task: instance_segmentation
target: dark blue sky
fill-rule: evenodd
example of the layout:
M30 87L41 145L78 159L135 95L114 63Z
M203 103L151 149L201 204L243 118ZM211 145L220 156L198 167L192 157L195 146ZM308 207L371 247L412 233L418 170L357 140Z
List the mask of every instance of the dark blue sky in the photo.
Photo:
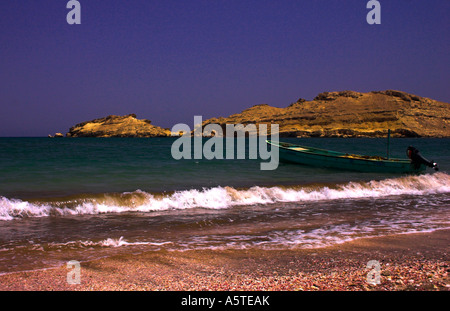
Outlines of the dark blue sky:
M67 25L67 0L39 0L31 1L3 0L0 4L0 136L43 136L56 132L67 132L70 126L80 122L113 114L121 115L135 112L139 118L148 118L156 125L170 127L180 122L192 125L194 115L202 115L204 119L216 116L227 116L257 104L265 103L283 108L301 97L310 100L323 91L354 90L364 92L375 90L397 89L450 103L450 2L446 0L419 1L381 0L381 25L367 25L366 0L210 0L199 1L149 0L145 1L81 0L81 25Z

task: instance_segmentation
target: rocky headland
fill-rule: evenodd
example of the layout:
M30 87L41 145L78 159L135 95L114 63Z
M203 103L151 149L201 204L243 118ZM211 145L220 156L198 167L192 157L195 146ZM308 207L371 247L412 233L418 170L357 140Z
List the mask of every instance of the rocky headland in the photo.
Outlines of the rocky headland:
M450 137L450 104L398 91L388 90L365 93L350 91L320 93L311 102L301 98L287 107L283 108L273 107L265 104L257 105L226 118L213 118L203 122L203 126L214 123L221 125L224 132L226 124L279 124L279 133L281 137L385 137L389 128L393 137Z
M224 134L227 124L255 124L258 130L260 124L279 124L279 137L386 137L389 128L393 137L450 137L450 104L400 91L388 90L363 93L353 91L327 92L318 94L313 100L309 101L301 98L283 109L265 104L256 105L241 112L227 117L212 118L202 122L203 127L209 124L219 124ZM110 116L81 123L72 127L65 137L166 137L172 134L170 130L151 124L151 120L137 119L135 113L124 116Z

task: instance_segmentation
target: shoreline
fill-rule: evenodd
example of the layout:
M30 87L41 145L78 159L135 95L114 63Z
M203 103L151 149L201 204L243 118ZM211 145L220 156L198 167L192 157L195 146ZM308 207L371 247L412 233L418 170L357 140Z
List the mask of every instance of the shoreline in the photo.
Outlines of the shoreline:
M263 250L259 249L221 250L157 251L134 254L123 254L81 263L80 274L81 284L67 284L67 275L70 270L66 266L0 275L0 291L113 291L117 290L132 291L269 291L403 291L450 291L450 229L442 229L427 233L417 233L393 235L371 238L363 238L330 247L311 249L283 250ZM379 284L370 284L367 278L373 267L367 268L368 262L373 260L379 264Z

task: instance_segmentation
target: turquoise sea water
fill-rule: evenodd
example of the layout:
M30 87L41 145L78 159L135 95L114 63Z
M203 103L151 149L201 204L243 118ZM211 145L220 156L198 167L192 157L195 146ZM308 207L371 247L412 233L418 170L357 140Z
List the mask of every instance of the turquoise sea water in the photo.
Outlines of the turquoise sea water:
M359 180L369 180L396 176L387 174L364 174L305 167L281 163L276 171L260 171L260 164L266 160L239 160L174 160L171 155L171 148L174 138L88 138L66 139L31 138L0 138L0 194L9 198L28 198L60 196L79 194L134 191L138 189L149 192L159 192L218 186L244 187L278 185L298 185L312 183L334 183ZM391 143L391 156L406 158L406 148L411 144L420 149L424 156L439 163L442 172L450 170L450 139L393 139ZM283 141L297 142L309 146L314 146L352 153L380 155L386 155L386 141L382 139L283 139Z
M361 173L306 167L282 162L274 171L260 171L261 159L221 160L173 160L170 147L176 138L78 138L74 139L24 138L0 138L0 273L59 265L68 260L87 260L122 252L208 248L241 248L254 247L269 248L322 247L358 238L392 234L430 231L450 227L450 139L391 139L391 157L406 158L406 148L410 145L417 147L425 157L438 163L441 171L435 173L430 169L423 175L405 176L391 174ZM288 142L357 154L386 155L386 139L367 139L311 138L307 139L281 139Z

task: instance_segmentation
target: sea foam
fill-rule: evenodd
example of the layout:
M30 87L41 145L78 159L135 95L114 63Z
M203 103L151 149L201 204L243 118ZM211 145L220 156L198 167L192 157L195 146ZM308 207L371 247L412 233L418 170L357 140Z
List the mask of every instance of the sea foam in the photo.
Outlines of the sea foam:
M231 187L218 187L177 191L173 193L156 195L139 190L117 194L106 194L102 197L90 198L82 198L69 201L53 202L30 202L17 199L11 199L0 196L0 221L12 220L17 218L74 215L131 212L148 212L170 210L179 210L195 208L218 209L223 209L237 206L270 204L280 202L298 202L361 198L372 198L403 195L423 195L450 192L450 175L438 171L438 173L415 176L410 176L365 182L351 182L331 187L327 186L310 187L306 186L290 187L262 187L256 186L246 189L238 189Z

